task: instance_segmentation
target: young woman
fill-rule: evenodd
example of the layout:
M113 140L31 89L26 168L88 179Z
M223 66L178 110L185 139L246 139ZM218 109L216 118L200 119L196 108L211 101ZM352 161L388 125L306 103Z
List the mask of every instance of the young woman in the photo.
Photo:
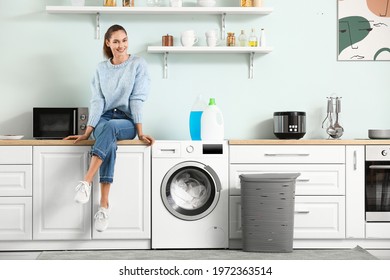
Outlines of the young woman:
M75 201L79 203L87 203L90 197L92 180L99 169L101 191L100 208L94 217L96 231L103 231L107 228L109 220L109 195L110 187L113 181L117 144L117 140L132 139L137 135L139 139L150 145L154 143L154 138L143 133L142 120L142 112L143 104L149 94L150 80L146 63L144 59L127 53L128 47L128 39L126 30L121 25L112 25L105 34L103 50L107 60L99 63L92 82L92 97L90 105L88 125L86 131L83 135L74 135L66 137L65 140L72 140L76 143L82 140L86 140L93 134L95 141L92 151L92 156L90 166L83 180L76 187Z

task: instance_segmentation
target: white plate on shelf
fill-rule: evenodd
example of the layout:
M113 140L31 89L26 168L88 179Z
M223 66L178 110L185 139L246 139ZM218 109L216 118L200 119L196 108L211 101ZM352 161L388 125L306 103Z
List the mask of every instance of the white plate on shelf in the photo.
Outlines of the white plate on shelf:
M23 138L25 136L23 135L0 135L0 140L18 140Z

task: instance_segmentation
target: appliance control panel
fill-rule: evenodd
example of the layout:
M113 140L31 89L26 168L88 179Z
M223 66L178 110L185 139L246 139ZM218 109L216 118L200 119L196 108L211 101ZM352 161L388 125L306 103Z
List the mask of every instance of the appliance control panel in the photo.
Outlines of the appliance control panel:
M386 161L390 160L390 146L385 146L371 145L367 145L366 148L366 161L382 161L380 160Z
M172 158L187 158L194 157L198 158L207 157L227 157L228 152L227 143L226 141L217 141L213 142L205 141L157 141L152 147L152 157L157 158L157 157Z

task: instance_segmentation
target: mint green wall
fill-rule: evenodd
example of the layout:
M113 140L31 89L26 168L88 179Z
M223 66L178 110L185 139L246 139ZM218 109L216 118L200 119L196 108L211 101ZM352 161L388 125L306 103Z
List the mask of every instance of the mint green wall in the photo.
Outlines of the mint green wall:
M249 59L247 55L199 54L195 55L173 54L169 55L169 79L163 80L162 55L146 53L147 45L160 45L161 36L168 33L178 38L181 31L193 28L201 37L200 43L205 45L204 32L220 26L220 17L211 15L164 16L158 15L101 15L101 37L110 25L118 23L127 28L130 41L129 51L145 58L149 64L153 83L150 97L145 107L145 132L153 135L158 139L189 139L188 122L189 111L197 95L201 94L205 97L214 97L224 114L225 122L225 137L229 139L274 138L272 131L272 115L274 111L299 110L307 112L307 138L326 138L326 133L320 126L325 115L326 97L333 93L343 97L341 121L345 129L345 138L365 138L369 128L390 128L390 93L390 62L337 62L337 1L321 0L316 1L306 0L287 1L283 0L264 0L265 4L274 8L274 12L266 16L227 16L227 31L238 33L244 28L248 34L252 27L266 29L268 44L275 49L269 55L255 55L254 80L248 80L248 65ZM59 3L66 4L68 0L19 0L15 1L0 1L0 92L2 108L0 112L0 134L23 134L30 139L32 135L32 106L88 106L90 95L89 83L97 63L103 59L101 49L103 41L95 39L95 15L47 14L44 6ZM240 2L219 0L220 5ZM88 4L99 3L103 1L86 0Z

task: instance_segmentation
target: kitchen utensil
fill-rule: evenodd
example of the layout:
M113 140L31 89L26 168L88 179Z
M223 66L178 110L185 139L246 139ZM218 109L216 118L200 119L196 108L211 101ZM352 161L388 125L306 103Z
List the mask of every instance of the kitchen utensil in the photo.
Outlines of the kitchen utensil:
M368 137L371 139L390 139L390 129L369 129L368 132Z
M336 100L336 107L335 118L335 122L333 126L333 127L335 131L333 138L339 138L343 135L344 129L339 123L339 114L341 111L341 101L339 97L337 97Z
M273 117L274 115L274 133L277 138L282 139L299 139L303 137L306 133L306 112L290 111L286 112L274 112Z

